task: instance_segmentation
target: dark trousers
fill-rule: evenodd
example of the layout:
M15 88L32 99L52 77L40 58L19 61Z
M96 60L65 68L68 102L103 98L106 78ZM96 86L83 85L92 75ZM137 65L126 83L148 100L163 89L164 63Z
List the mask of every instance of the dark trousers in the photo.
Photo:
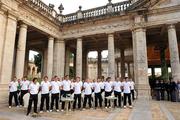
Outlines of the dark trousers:
M98 106L98 102L99 100L99 105L101 108L102 106L102 96L100 91L99 93L95 93L95 107L97 107Z
M159 101L161 97L160 98L161 93L160 95L160 90L156 90L156 100L158 100Z
M164 90L160 90L161 96L161 100L164 100L164 93L165 91Z
M135 100L134 91L135 90L131 90L131 94L133 102Z
M77 108L76 107L76 103L78 100L78 107L80 110L81 106L81 94L74 94L74 98L73 109Z
M87 99L88 101L89 107L91 108L92 107L92 103L91 102L92 98L91 94L89 95L84 95L84 97L83 108L86 108Z
M117 100L118 99L118 106L121 107L121 98L122 100L121 96L121 92L114 91L114 96L118 98L116 100L115 98L114 103L115 108L117 105Z
M71 91L64 91L62 95L64 97L68 96L67 95L67 94L71 94ZM62 108L63 110L65 106L65 102L62 102ZM70 102L69 104L69 109L70 107Z
M38 94L32 95L31 93L30 95L29 102L28 106L27 115L31 112L32 104L33 102L34 104L34 112L37 113L37 108L38 98Z
M57 94L52 94L51 97L51 110L53 110L54 105L54 101L56 105L56 109L59 109L59 93L55 93Z
M19 102L20 100L20 105L24 105L24 103L23 99L24 95L28 93L28 90L21 90L20 98Z
M40 111L42 111L44 106L44 101L46 101L46 110L49 110L49 94L41 94L41 98Z
M13 92L10 92L9 95L9 106L12 106L12 100L14 96L14 100L17 107L18 105L18 98L17 91Z
M131 103L131 94L129 93L124 93L124 105L125 107L127 103L127 99L128 97L128 101L129 105L133 105Z
M169 90L165 91L167 92L167 99L169 102L170 98L170 91Z
M111 93L113 92L106 92L105 90L105 107L107 107L107 101L106 97L111 96ZM110 107L111 105L110 100L109 102L108 100L109 104L108 106Z

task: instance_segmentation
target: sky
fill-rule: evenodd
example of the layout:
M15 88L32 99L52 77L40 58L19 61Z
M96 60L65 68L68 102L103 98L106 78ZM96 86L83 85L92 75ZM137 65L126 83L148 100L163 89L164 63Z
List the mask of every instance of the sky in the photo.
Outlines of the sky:
M61 3L63 4L64 8L63 14L67 14L76 12L79 8L80 4L82 6L82 10L89 9L97 7L106 5L108 2L108 0L41 0L44 2L48 5L50 3L55 5L55 10L59 11L58 10L58 8ZM97 56L97 52L90 52L88 55L88 57L92 58L96 58ZM33 60L34 59L34 55L38 54L36 53L38 52L30 51L30 53L29 60ZM103 51L102 53L102 57L105 58L107 57L108 53L107 51ZM120 2L125 0L112 0L112 3L115 3Z

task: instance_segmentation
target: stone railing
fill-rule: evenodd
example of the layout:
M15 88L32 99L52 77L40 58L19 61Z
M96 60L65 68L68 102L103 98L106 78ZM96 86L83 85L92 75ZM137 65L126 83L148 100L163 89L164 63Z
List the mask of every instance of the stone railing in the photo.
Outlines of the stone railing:
M131 5L131 1L127 0L129 1L125 1L113 4L108 4L105 6L103 6L95 8L82 11L81 12L81 7L80 10L75 13L68 14L63 16L63 23L73 22L80 19L87 19L96 18L108 15L118 15L116 14L120 15L121 12L126 11L127 8ZM80 14L80 18L79 16Z
M80 6L78 11L77 12L65 15L61 15L62 12L61 9L59 15L54 9L54 5L49 5L49 6L45 4L45 3L40 0L24 0L24 1L26 4L27 5L46 17L47 17L54 22L59 23L68 23L73 22L84 19L92 19L110 15L112 16L117 15L115 16L120 15L129 8L130 5L131 7L132 2L133 1L129 0L113 4L112 5L111 0L109 0L109 3L107 5L95 8L82 11Z
M59 22L58 19L58 13L54 10L54 6L53 5L51 6L46 5L45 3L40 0L24 0L25 4L37 11L41 14L45 16L46 17L47 17L51 20L55 22Z

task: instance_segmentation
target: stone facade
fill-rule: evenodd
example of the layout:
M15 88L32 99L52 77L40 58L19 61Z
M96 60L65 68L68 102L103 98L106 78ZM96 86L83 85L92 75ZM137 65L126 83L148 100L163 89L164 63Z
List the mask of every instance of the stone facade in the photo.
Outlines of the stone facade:
M61 77L68 73L68 59L66 58L66 50L70 50L71 53L74 53L74 68L76 72L76 76L83 77L87 77L87 56L86 56L89 51L97 51L108 50L108 76L111 76L113 80L117 75L118 61L116 64L116 58L121 62L121 73L124 77L124 61L126 61L122 53L120 59L115 57L116 49L120 49L122 51L131 48L133 52L132 58L131 63L133 63L134 69L133 75L135 80L139 98L149 98L149 88L147 72L148 64L147 47L152 46L156 46L159 41L157 40L162 40L169 48L172 73L174 81L180 79L180 69L178 43L179 43L180 15L180 5L179 0L159 0L159 2L153 2L149 5L150 0L144 0L144 3L140 0L130 1L126 1L114 4L110 3L104 6L84 11L80 8L77 13L74 13L66 15L62 15L62 8L59 13L39 0L0 0L0 29L1 27L0 36L0 89L7 93L7 85L13 76L22 77L24 73L25 61L27 50L35 50L42 54L42 71L43 75L47 75L51 78L53 75L57 75ZM100 64L98 70L102 69ZM100 57L99 59L99 65L101 62ZM102 74L99 70L98 75Z

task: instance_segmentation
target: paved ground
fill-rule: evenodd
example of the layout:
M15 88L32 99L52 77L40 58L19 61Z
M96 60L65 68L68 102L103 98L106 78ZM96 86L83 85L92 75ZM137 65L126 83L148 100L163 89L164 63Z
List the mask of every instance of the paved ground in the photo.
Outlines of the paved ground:
M103 110L99 109L94 110L94 109L82 111L72 111L67 115L66 116L65 112L60 112L44 113L40 114L40 117L36 118L32 118L31 115L27 117L26 115L25 117L26 109L24 108L16 108L8 109L5 105L1 105L0 108L0 120L180 120L180 103L165 102L151 101L142 101L138 100L135 104L133 109L125 108L127 109L116 109L112 111L108 111L104 108Z

